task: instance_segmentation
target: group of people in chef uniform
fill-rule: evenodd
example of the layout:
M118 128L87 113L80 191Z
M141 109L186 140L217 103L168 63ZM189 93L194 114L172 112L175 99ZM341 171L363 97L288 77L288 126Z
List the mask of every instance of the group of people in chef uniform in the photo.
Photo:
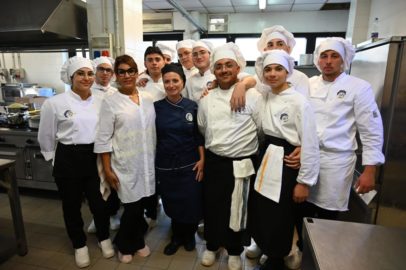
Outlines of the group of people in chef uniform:
M255 62L255 76L244 72L246 62L238 46L231 42L214 48L211 43L204 40L184 40L177 43L176 51L162 44L147 48L144 55L145 72L141 71L131 56L122 54L115 59L103 57L92 60L76 56L68 59L61 69L61 79L71 86L71 90L48 99L42 106L38 139L45 159L54 161L53 173L61 198L66 229L73 246L76 265L81 268L91 265L81 211L84 196L94 218L88 230L96 234L103 257L112 258L117 250L120 262L130 263L134 256L148 257L151 252L144 239L148 229L156 225L158 194L161 198L164 211L171 220L171 239L162 252L172 256L182 245L186 251L193 251L196 245L195 236L199 223L204 222L204 238L207 246L200 259L203 266L214 265L220 249L224 248L228 254L228 269L242 270L241 256L245 247L248 258L261 257L257 269L296 269L300 267L303 244L301 234L303 217L337 219L340 212L347 210L351 187L361 194L373 190L377 167L384 162L382 121L370 83L346 74L355 53L353 46L344 38L331 37L322 42L314 51L314 63L322 74L310 78L296 69L290 53L295 45L294 36L282 26L276 25L264 30L258 42L259 56ZM353 183L357 131L360 135L364 170L359 178ZM109 227L119 230L111 242ZM120 204L123 208L121 218L116 215ZM292 245L296 229L299 240ZM172 63L176 53L180 63ZM114 76L117 88L110 86Z

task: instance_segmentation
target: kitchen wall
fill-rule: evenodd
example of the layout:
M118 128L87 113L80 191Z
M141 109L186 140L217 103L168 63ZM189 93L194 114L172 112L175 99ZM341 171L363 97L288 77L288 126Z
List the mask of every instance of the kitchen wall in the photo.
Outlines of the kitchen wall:
M33 83L37 83L43 87L50 87L55 89L59 93L65 91L65 84L61 81L60 76L60 71L61 67L67 58L67 53L62 53L20 53L21 62L21 66L25 71L25 77L21 82ZM18 67L18 62L17 53L14 54L15 58L15 64L13 61L12 53L4 53L5 63L5 67L8 69L15 67Z
M313 11L291 12L250 13L229 14L228 31L230 33L261 33L264 28L277 24L285 26L289 31L302 33L309 32L345 32L347 28L348 16L349 11L338 10L340 11ZM180 13L176 12L174 14L174 30L185 30L184 37L189 39L192 35L193 27ZM203 14L200 14L199 19L200 25L207 27L207 16Z
M406 36L406 0L390 0L386 1L378 0L371 0L371 8L370 12L368 33L371 32L373 20L377 17L379 19L379 23L378 27L379 37L386 38L392 36Z

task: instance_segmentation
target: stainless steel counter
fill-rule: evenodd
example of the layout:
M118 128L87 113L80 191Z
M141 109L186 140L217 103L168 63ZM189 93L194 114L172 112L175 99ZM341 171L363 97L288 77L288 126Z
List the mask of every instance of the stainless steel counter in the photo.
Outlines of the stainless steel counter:
M306 218L304 224L304 245L302 266L302 270L395 270L406 269L406 230L367 224L315 219Z

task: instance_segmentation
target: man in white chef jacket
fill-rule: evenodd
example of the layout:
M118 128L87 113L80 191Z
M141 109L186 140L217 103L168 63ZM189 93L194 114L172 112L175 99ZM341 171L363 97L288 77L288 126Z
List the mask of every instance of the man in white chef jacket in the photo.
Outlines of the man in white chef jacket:
M92 94L97 95L102 97L110 95L116 92L118 90L114 87L110 85L114 75L114 59L110 57L101 56L92 60L95 72L95 80L91 88ZM110 230L117 230L120 226L120 216L118 213L120 206L120 200L119 200L116 192L112 189L107 201L110 213ZM86 230L90 233L96 233L96 228L93 219Z
M192 51L195 41L190 39L180 41L176 44L176 48L179 61L183 67L184 73L187 79L198 72L198 69L194 66L192 56Z
M385 158L382 152L383 140L383 128L381 116L370 84L363 80L353 76L347 75L344 71L349 68L355 54L355 50L350 42L342 38L333 37L325 40L317 47L314 53L314 62L321 73L321 75L310 78L309 100L315 114L317 126L317 132L320 144L320 169L319 178L316 185L311 187L309 196L306 202L302 204L303 216L307 216L330 219L337 219L338 214L343 211L347 211L351 188L354 187L355 191L361 194L366 193L374 189L377 166L384 164ZM354 184L353 179L356 160L355 151L358 147L356 137L357 130L359 132L362 148L362 163L364 170Z
M260 53L265 51L277 49L281 49L285 51L290 55L296 43L293 34L280 25L274 25L274 26L267 28L263 30L260 38L257 43L257 48ZM309 84L307 75L300 71L294 69L291 75L288 80L295 88L299 92L306 96L309 88Z
M254 87L246 91L246 105L243 111L232 111L230 105L230 99L238 79L237 75L245 66L245 61L238 47L233 43L228 43L213 50L211 57L211 69L215 76L219 86L211 90L210 94L200 100L197 117L199 128L205 138L206 157L205 166L204 193L204 210L206 249L203 253L201 263L205 266L210 266L215 262L216 252L222 245L227 251L229 256L228 261L228 269L233 270L240 270L242 266L240 255L243 250L243 245L247 244L244 226L235 226L234 220L238 224L243 224L242 220L234 219L237 212L234 207L237 199L241 199L243 195L236 195L237 187L241 187L240 179L249 179L255 172L253 166L258 148L257 126L259 126L259 116L261 96ZM249 191L249 180L245 185L245 190Z
M96 72L95 75L95 80L91 88L92 93L97 95L101 94L105 94L110 95L118 90L110 84L112 80L114 75L114 59L110 57L100 56L102 57L95 58L93 61L94 68Z

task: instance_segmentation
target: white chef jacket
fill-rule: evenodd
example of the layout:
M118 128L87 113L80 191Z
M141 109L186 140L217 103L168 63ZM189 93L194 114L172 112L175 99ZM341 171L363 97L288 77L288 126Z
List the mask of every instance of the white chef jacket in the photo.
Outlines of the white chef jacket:
M319 170L319 144L316 131L316 124L313 111L309 103L304 96L299 93L292 86L278 94L274 94L268 90L264 96L264 105L261 114L261 120L263 132L268 135L284 139L294 146L301 146L301 165L297 179L297 182L309 185L310 186L314 185L317 181Z
M210 83L216 79L214 74L211 73L210 69L208 69L202 76L199 72L190 77L186 82L185 88L182 92L182 95L196 102L198 102L200 99L204 90L208 89ZM252 76L249 74L244 72L240 72L237 77L240 80L248 76Z
M343 73L333 82L323 81L322 75L312 77L309 81L310 83L309 100L315 114L317 122L317 130L320 146L320 174L318 183L312 188L308 201L326 209L343 211L348 209L348 202L356 158L354 152L358 147L355 136L358 129L362 145L362 165L379 165L384 163L385 159L382 152L383 140L383 126L379 110L375 101L371 85L363 80Z
M238 112L231 111L230 100L235 84L229 90L223 90L218 87L212 90L209 95L200 100L197 119L199 128L205 139L205 148L220 156L233 158L249 156L255 154L258 148L258 140L257 127L260 123L259 115L260 111L261 95L253 88L249 89L246 94L246 103L245 110Z
M166 97L166 93L164 89L162 78L162 77L156 82L154 82L152 78L149 75L145 74L144 73L143 78L148 78L148 81L145 87L137 87L139 91L143 91L151 94L154 102L162 99Z
M190 77L199 72L199 71L194 65L191 69L187 69L183 67L182 66L185 75L186 77L186 79L190 78Z
M109 96L110 95L118 91L117 89L109 84L106 87L96 83L95 81L91 87L92 94L104 96L105 95Z
M120 199L123 203L128 203L137 201L144 197L150 196L155 193L155 169L154 165L156 141L155 118L155 114L152 96L148 93L144 92L139 92L140 105L135 104L127 95L117 92L103 100L100 112L100 118L95 141L94 152L99 153L111 152L111 165L120 182L119 188L117 192Z
M287 78L287 81L294 87L296 91L307 97L308 96L309 88L309 79L306 74L300 71L293 69L292 75ZM257 83L256 87L258 91L262 93L264 90L268 88L269 87L265 85L258 79L260 78L256 75L253 77L256 79Z
M214 80L215 80L215 75L211 73L210 69L208 69L202 76L199 71L186 80L186 85L184 90L183 93L184 96L196 102L198 102L199 101L204 90L207 89L209 84Z
M41 118L38 135L38 139L41 148L41 152L46 160L54 159L57 142L60 142L66 145L79 144L89 144L94 143L96 126L99 118L99 112L102 99L98 96L92 94L87 100L82 100L80 96L70 90L47 99L41 107Z

